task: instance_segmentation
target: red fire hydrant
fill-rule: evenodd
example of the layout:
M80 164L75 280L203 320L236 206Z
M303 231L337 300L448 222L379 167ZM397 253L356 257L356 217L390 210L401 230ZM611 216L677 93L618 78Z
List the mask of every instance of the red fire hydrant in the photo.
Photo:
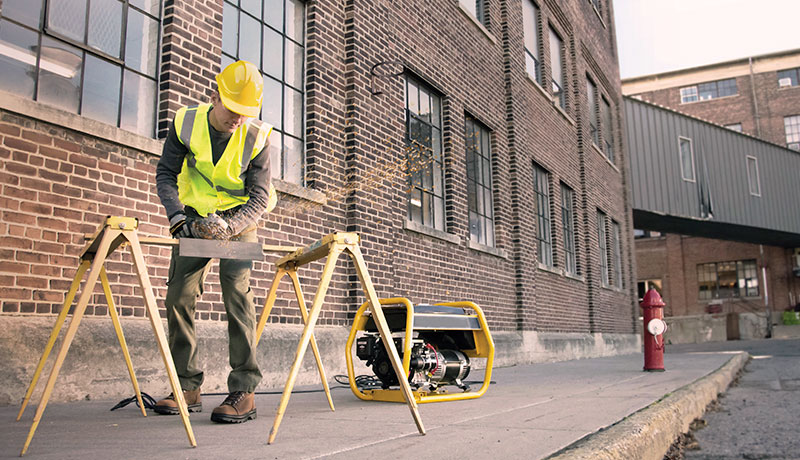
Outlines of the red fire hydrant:
M640 305L643 310L643 318L644 328L643 332L644 346L644 371L665 371L663 362L664 350L663 334L666 330L667 326L663 319L663 308L665 305L661 297L655 289L651 288L644 297Z

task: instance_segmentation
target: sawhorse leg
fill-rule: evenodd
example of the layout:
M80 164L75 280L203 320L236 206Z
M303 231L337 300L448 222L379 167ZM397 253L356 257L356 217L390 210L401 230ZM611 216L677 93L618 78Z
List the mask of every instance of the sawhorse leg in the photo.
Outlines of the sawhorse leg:
M306 350L310 340L324 300L336 262L336 260L341 253L342 249L334 247L331 252L327 260L321 276L321 280L313 301L310 313L306 321L300 341L297 348L295 360L290 371L280 402L273 425L269 433L268 444L273 443L287 406L298 373Z
M45 409L53 389L57 377L84 313L103 264L105 257L109 250L113 236L110 232L105 232L101 240L98 251L92 262L86 283L76 306L71 320L64 337L63 341L48 379L35 414L30 430L20 455L24 456L28 448Z
M38 363L31 382L23 399L22 404L16 419L18 422L25 410L38 381L41 373L52 349L58 337L60 331L65 321L81 281L85 273L91 264L90 260L83 260L80 265L68 291L61 309L42 355Z
M297 350L295 360L289 374L268 440L268 445L273 443L287 406L302 360L312 336L338 258L345 249L350 253L363 288L370 302L370 308L393 367L398 378L399 384L420 433L424 435L425 431L416 402L406 377L378 298L371 281L362 255L358 247L358 235L350 233L342 234L330 234L321 240L278 261L279 272L276 280L283 276L281 270L296 271L298 266L327 256L327 258L309 315L305 319L305 326ZM276 287L274 283L267 302L274 301ZM296 291L299 292L299 282L295 275Z
M308 313L300 285L297 275L296 268L287 270L279 267L270 289L263 309L256 328L256 335L255 346L257 346L266 325L266 322L274 305L277 295L277 290L281 280L288 273L293 284L303 320L307 323ZM319 350L313 333L311 336L311 345L319 372L323 387L331 410L335 411L329 386Z

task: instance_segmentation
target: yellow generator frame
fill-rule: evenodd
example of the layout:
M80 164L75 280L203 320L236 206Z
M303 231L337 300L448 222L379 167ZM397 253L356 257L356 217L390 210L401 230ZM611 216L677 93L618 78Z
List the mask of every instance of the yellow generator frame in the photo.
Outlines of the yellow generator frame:
M395 309L405 308L406 312L402 365L405 375L409 375L413 335L415 331L472 331L475 348L470 350L459 350L470 358L487 358L483 384L477 392L468 391L457 393L448 393L446 386L438 387L434 393L419 389L411 391L417 403L437 402L472 399L482 396L490 385L495 348L483 311L475 303L467 301L435 303L435 306L455 307L472 310L473 314L455 314L455 308L453 314L437 312L433 313L416 313L413 305L408 299L396 297L379 299L381 306L390 306L382 310L387 313ZM345 354L350 388L356 397L362 400L370 400L392 402L405 402L399 389L370 389L363 391L356 385L352 353L357 333L365 330L371 317L368 311L369 302L364 302L357 312L347 341Z

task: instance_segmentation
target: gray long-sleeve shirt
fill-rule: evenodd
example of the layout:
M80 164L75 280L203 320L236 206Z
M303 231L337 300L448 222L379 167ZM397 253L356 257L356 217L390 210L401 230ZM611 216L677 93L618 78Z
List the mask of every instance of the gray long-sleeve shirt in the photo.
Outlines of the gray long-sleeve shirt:
M156 179L157 193L165 209L168 219L184 210L185 206L179 199L177 177L181 171L188 148L181 143L178 137L173 123L171 123L161 157L156 168ZM236 228L232 229L236 233L253 224L261 217L266 209L269 197L268 192L271 181L270 164L270 158L267 144L258 156L250 161L245 178L245 191L250 199L235 211ZM212 150L212 157L214 164L220 159L230 138L231 133L223 133L215 130L209 120L208 124Z

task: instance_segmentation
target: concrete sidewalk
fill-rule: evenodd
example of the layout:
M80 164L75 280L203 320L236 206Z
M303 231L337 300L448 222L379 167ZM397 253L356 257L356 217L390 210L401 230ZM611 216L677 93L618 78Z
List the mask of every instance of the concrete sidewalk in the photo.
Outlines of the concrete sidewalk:
M332 390L336 411L331 413L323 392L293 393L274 445L266 444L280 394L257 395L258 419L239 425L218 425L209 420L211 409L221 402L224 396L204 396L204 412L190 415L198 446L191 448L179 417L149 414L145 419L134 405L112 412L108 410L118 401L91 401L49 404L25 458L36 459L190 459L409 458L479 459L494 458L544 458L555 454L561 458L652 458L645 456L630 457L630 443L651 443L643 434L653 429L666 439L677 436L668 431L692 420L718 392L723 390L746 360L746 354L714 353L668 353L665 359L666 372L642 372L643 359L640 354L494 369L493 383L484 397L475 400L422 404L418 407L428 435L420 436L405 404L359 401L348 388L337 386ZM30 428L37 401L33 401L20 422L14 421L20 405L0 407L0 458L17 458ZM469 376L470 380L482 380L481 372Z

